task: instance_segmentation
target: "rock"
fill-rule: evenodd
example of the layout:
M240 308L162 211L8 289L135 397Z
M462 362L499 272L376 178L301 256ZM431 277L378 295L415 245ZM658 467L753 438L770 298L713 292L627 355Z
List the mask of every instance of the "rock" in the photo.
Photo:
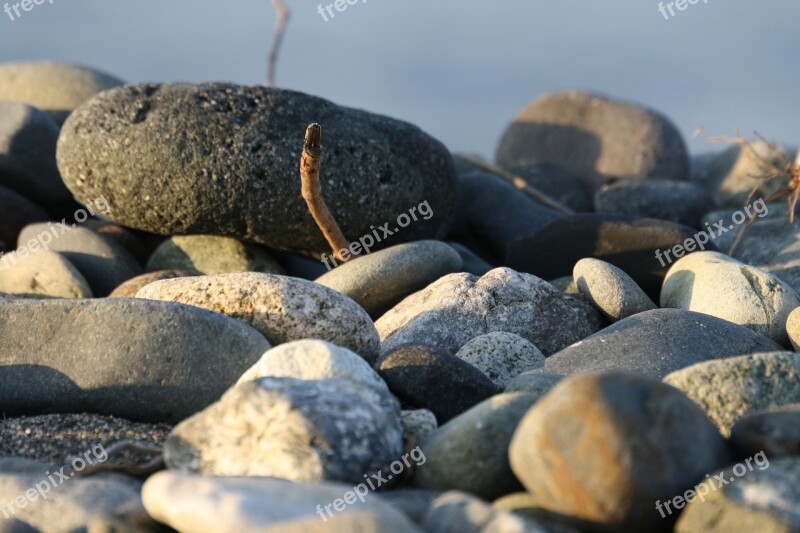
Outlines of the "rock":
M151 422L177 422L216 401L270 346L257 331L237 321L193 307L172 303L122 299L76 300L40 300L13 299L0 301L0 402L7 417L31 414L89 412Z
M302 256L296 253L272 250L271 252L283 267L289 276L313 281L320 277L329 271L321 260Z
M600 315L589 305L563 296L549 283L530 275L516 272L508 268L496 268L480 278L470 274L462 273L445 276L424 289L408 297L381 317L376 324L382 343L382 352L386 353L401 345L410 343L427 344L440 348L447 353L454 354L471 339L490 332L502 331L519 335L538 347L547 356L596 331L600 325Z
M661 306L694 311L718 317L749 328L772 339L782 345L789 347L789 338L786 325L789 314L800 305L800 298L794 290L776 277L720 253L707 251L691 254L677 261L668 272L662 288L660 302Z
M311 531L323 533L337 533L353 531L399 533L416 533L420 531L402 514L369 492L354 499L349 496L355 488L342 484L299 484L280 479L265 477L199 476L164 470L152 476L143 484L142 497L147 512L160 522L184 533L204 533L212 530L220 532L305 533Z
M568 275L548 281L566 296L572 297L581 301L588 301L586 297L580 291L572 275Z
M751 457L761 451L771 459L776 459L793 456L800 456L800 403L795 403L746 415L738 419L731 428L730 442L740 457Z
M147 515L140 497L141 482L128 476L118 474L104 473L86 477L72 477L58 465L14 458L0 460L0 499L3 503L2 513L22 521L44 533L52 533L86 531L110 531L100 528L121 521L137 525L140 531L155 531L158 525ZM66 479L59 478L58 471L65 475Z
M459 490L473 494L485 500L491 500L522 489L521 485L511 470L507 451L516 427L529 408L537 401L537 397L521 393L496 395L471 408L438 429L422 443L422 450L427 459L425 467L416 470L413 482L417 487L435 490Z
M43 209L23 196L6 187L0 185L0 251L9 251L15 248L18 236L23 227L29 224L48 220L49 216Z
M412 410L402 410L401 414L404 436L407 443L415 445L422 442L438 428L438 423L435 415L430 411L426 409L416 409Z
M84 226L95 231L101 235L111 239L126 249L136 260L138 264L145 265L152 249L148 246L149 242L144 242L140 236L143 236L143 232L135 232L129 229L114 223L99 219L89 219L82 223ZM161 239L160 236L149 236L154 237Z
M786 167L777 157L780 151L790 162L795 159L796 149L775 145L779 151L772 150L764 141L754 140L751 144L752 150L738 145L731 146L726 150L708 158L692 172L692 180L705 187L718 205L725 207L741 208L751 191L758 185L764 185L764 181L751 176L769 176L769 171L765 169L762 159L771 161L781 168ZM782 180L778 179L766 184L763 190L764 198L771 194L782 186Z
M398 245L352 259L318 278L316 283L333 289L353 299L360 305L375 319L409 295L424 288L444 275L460 271L463 262L458 253L446 243L437 241L419 241L417 242Z
M510 463L513 471L528 491L549 511L588 521L601 527L643 530L664 528L662 519L653 509L654 502L672 498L707 473L729 461L728 445L703 411L675 389L655 380L642 376L612 373L575 376L563 381L529 410L517 427L509 448Z
M135 297L155 300L176 301L192 305L227 315L250 324L259 331L274 345L296 340L311 338L321 339L352 350L371 362L377 358L379 350L379 341L373 322L364 310L352 300L331 289L305 280L270 274L247 272L156 281L140 290Z
M405 345L394 349L382 356L375 366L392 391L402 400L415 407L427 409L434 413L439 422L443 423L465 411L474 405L498 392L493 383L476 368L455 357L435 347L423 345Z
M216 403L176 426L165 445L164 456L167 467L181 471L213 475L275 476L297 482L339 481L356 484L363 482L365 473L377 472L402 454L403 446L399 404L392 396L362 384L340 379L310 381L287 378L264 377L232 388Z
M796 351L800 351L800 310L794 309L789 315L786 322L787 334L792 346Z
M583 174L572 172L562 166L532 161L519 163L510 166L506 170L512 174L520 177L529 185L576 212L591 212L593 208L592 192L596 186L593 174Z
M76 226L65 226L61 223L40 223L26 226L19 235L18 245L32 250L43 244L47 248L62 255L72 263L86 279L94 295L98 297L106 296L121 283L141 273L141 268L129 252L115 242L87 228Z
M284 343L267 351L258 362L245 372L236 383L241 384L264 377L283 377L307 380L339 379L370 386L389 395L389 390L386 384L362 357L347 349L324 341L312 339L306 339Z
M129 85L102 93L76 110L65 123L58 144L57 160L65 183L79 200L105 194L112 199L112 220L122 225L164 235L191 234L223 235L316 257L331 252L300 194L297 171L305 130L310 123L319 122L323 127L325 200L345 235L351 238L379 235L376 248L423 239L444 237L452 221L457 184L452 158L442 144L412 125L389 118L339 106L323 99L288 90L217 83L198 84L149 84ZM169 194L164 194L164 183L169 182Z
M786 219L776 219L768 216L762 220L756 218L756 222L749 227L734 255L736 259L771 274L785 282L796 291L800 291L800 217L796 218L795 223L790 225ZM735 235L730 232L721 236L718 240L721 249L728 250Z
M61 181L54 157L56 144L59 134L58 126L44 113L35 108L18 102L4 101L0 100L0 184L46 207L50 207L70 199L69 192Z
M750 353L756 350L742 350L750 354L726 359L706 361L672 373L663 378L665 382L681 390L705 410L724 435L729 436L732 425L742 416L778 406L800 402L800 354L793 352Z
M656 309L657 307L635 282L622 270L607 262L589 258L584 258L577 262L573 271L573 277L580 292L611 321L615 322L636 314Z
M503 390L511 381L515 377L525 371L544 366L545 358L541 351L534 345L518 335L501 331L497 331L475 337L459 349L455 356L477 368L493 381L499 390Z
M40 533L40 530L34 528L26 522L15 519L0 519L0 533Z
M193 272L185 270L162 270L142 274L132 278L124 282L117 287L109 294L108 298L131 298L135 297L138 291L151 283L167 279L172 279L184 277L190 277L195 275Z
M548 530L515 514L494 508L489 504L467 494L456 491L450 491L437 498L432 504L425 522L425 531L433 533L490 533L494 532L513 533L543 533Z
M454 241L448 241L448 243L461 257L463 264L461 271L469 273L478 276L482 276L486 273L495 268L480 257L467 247Z
M697 184L680 181L650 179L648 180L617 180L604 185L594 196L594 210L599 213L618 215L629 215L670 221L687 226L701 228L700 220L703 215L715 207L714 201L706 190Z
M58 253L44 249L40 249L34 252L22 254L15 252L4 255L0 261L0 292L27 297L39 297L44 296L58 298L92 298L93 294L85 278L70 261Z
M518 113L504 133L497 150L496 159L500 166L507 167L526 162L548 163L562 167L581 175L591 176L598 174L605 177L656 178L680 180L688 179L689 165L687 149L679 131L667 118L653 111L628 103L579 91L571 90L547 94L537 99Z
M659 309L638 314L618 322L546 359L543 373L568 375L591 372L623 371L641 374L660 379L672 372L708 360L732 357L745 353L781 350L780 346L771 340L745 328L715 317L689 311L670 309Z
M0 100L14 100L27 103L48 113L59 126L74 109L97 93L124 84L121 80L98 71L78 66L53 62L12 62L0 64Z
M475 251L481 256L493 262L503 262L509 243L532 233L549 223L562 217L562 214L535 201L519 190L499 177L485 173L475 173L462 176L459 180L458 207L455 221L450 233L450 238L463 243Z
M150 271L165 270L186 270L198 274L212 275L239 272L262 272L274 274L284 274L283 268L260 246L241 242L233 238L208 235L172 236L160 244L147 261L146 269Z
M800 458L795 457L763 462L746 466L740 462L711 477L714 491L706 484L704 490L710 493L702 498L697 497L683 509L675 528L676 533L690 533L701 532L749 533L754 531L776 533L788 533L800 530ZM722 481L715 481L717 474L728 483L722 485Z
M541 398L563 379L563 376L555 374L547 374L536 371L529 371L516 376L505 389L506 393L515 392L521 392Z
M605 261L623 270L652 298L657 298L664 277L673 258L669 253L678 245L685 246L689 240L697 244L696 230L670 222L619 215L583 214L557 220L534 233L510 244L506 258L506 265L518 271L531 273L544 279L553 279L572 274L575 263L584 258L593 258ZM709 242L703 249L716 250L715 246Z
M428 491L410 488L399 488L380 492L378 497L389 504L396 510L400 511L420 527L424 524L426 516L431 505L434 500L441 495L441 492L435 491Z

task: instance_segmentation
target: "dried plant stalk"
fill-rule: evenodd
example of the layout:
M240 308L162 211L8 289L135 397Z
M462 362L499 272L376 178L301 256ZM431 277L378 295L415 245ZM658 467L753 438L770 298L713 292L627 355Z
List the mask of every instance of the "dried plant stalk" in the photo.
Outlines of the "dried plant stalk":
M328 243L332 249L334 257L338 260L346 262L345 258L340 255L340 250L347 249L350 245L327 206L325 202L319 177L322 156L321 141L322 132L320 124L314 123L307 127L300 164L301 188L301 194L307 205L310 213Z
M278 56L287 24L289 19L289 11L283 0L271 0L276 12L276 19L275 32L268 61L267 87L274 87L275 73Z
M464 153L458 153L458 157L488 173L495 175L503 179L539 203L568 215L574 214L574 211L552 198L528 184L524 179L508 172L477 157Z

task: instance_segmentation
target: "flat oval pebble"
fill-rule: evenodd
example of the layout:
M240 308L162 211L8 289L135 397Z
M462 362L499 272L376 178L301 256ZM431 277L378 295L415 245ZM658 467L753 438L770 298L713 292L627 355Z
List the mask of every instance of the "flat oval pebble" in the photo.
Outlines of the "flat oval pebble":
M60 254L49 250L40 249L23 257L18 253L14 252L4 255L0 260L0 292L26 297L33 297L40 296L59 298L92 298L93 294L86 279L70 261Z
M482 372L452 355L431 346L410 344L401 346L383 355L375 366L381 376L400 399L415 407L425 408L434 413L439 423L444 423L478 403L498 392L497 387Z
M581 294L608 318L615 322L636 314L656 309L656 305L624 271L607 262L590 258L584 258L577 262L573 270L573 277Z
M731 460L728 445L706 414L679 391L654 379L630 374L611 373L575 376L564 380L527 412L517 427L509 448L510 464L517 477L543 508L551 512L622 530L655 530L663 527L663 520L655 508L655 502L681 494L707 473Z
M19 235L18 247L26 247L30 250L35 250L38 243L45 243L48 249L58 252L68 259L81 273L87 280L95 296L100 297L106 296L123 282L141 273L141 267L129 252L114 241L87 228L73 225L64 227L62 223L40 223L26 226Z
M624 271L652 298L657 298L664 278L670 266L669 260L673 255L665 256L663 252L672 250L676 245L683 245L689 240L694 241L697 230L667 221L619 215L583 214L564 218L551 223L532 234L510 244L505 265L521 272L528 272L545 279L554 279L572 274L574 266L581 258L594 258L608 262ZM704 249L717 250L712 241L702 245ZM660 260L657 251L662 252ZM696 244L695 250L701 249Z
M19 102L4 101L0 98L0 184L15 191L47 208L70 200L69 192L60 178L55 159L56 142L59 136L59 128L46 114L37 109Z
M61 300L0 299L0 404L8 416L48 413L87 412L112 415L135 420L158 422L176 422L193 414L219 398L270 346L260 333L241 322L194 307L173 303L125 299Z
M581 91L569 90L543 95L521 110L504 132L496 153L497 164L505 167L529 161L559 165L580 174L613 177L687 179L689 172L688 152L681 133L671 121L657 112L629 103Z
M794 533L800 529L800 458L796 457L772 460L768 457L760 456L748 463L738 463L709 475L714 490L706 484L705 489L709 494L704 499L696 498L683 509L674 529L675 533L748 533L755 532Z
M434 490L459 490L473 494L489 501L522 489L521 485L511 470L508 455L508 448L517 426L522 418L538 398L522 393L496 395L473 407L434 431L422 444L422 450L427 460L425 466L416 470L413 482L416 487Z
M225 393L219 401L176 426L165 444L164 457L168 468L207 475L256 476L274 476L297 482L339 481L356 484L362 482L364 473L376 472L403 455L403 441L399 402L390 395L348 380L333 379L312 381L287 378L264 377L238 385Z
M210 275L248 271L283 274L283 269L267 252L262 246L244 243L233 238L209 235L189 235L185 236L173 236L159 245L147 261L146 267L147 271L166 270L188 270L198 274Z
M136 298L179 302L200 307L244 321L258 330L274 345L309 338L321 339L352 350L371 362L378 358L379 342L374 324L364 309L349 298L336 291L309 281L278 275L245 272L210 276L203 276L157 281L141 289Z
M398 245L355 258L335 268L314 281L319 284L335 290L351 298L361 305L373 318L377 318L408 295L422 289L443 276L460 270L462 265L461 258L451 246L439 241L420 241Z
M711 419L717 424L724 435L729 435L732 425L742 416L778 406L800 402L800 354L793 352L772 352L768 353L753 353L737 357L703 362L672 373L663 378L665 382L679 389L705 409Z
M389 392L387 385L362 357L346 348L325 341L314 339L303 339L282 344L265 352L261 359L241 376L236 384L241 384L264 377L284 377L308 380L341 379L372 387L379 391Z
M408 297L381 317L376 323L382 342L382 352L386 353L401 345L410 343L434 345L449 354L454 354L471 339L489 332L504 331L519 335L538 347L545 355L549 355L597 331L600 326L600 314L589 305L564 296L550 284L532 275L516 272L508 268L497 268L480 277L464 273L445 276L422 290Z
M624 371L646 375L660 379L672 372L708 360L737 356L746 353L782 350L777 343L749 329L709 315L674 309L659 309L638 314L622 320L577 343L570 346L546 359L543 373L567 375L601 371Z
M455 356L476 367L488 377L497 386L499 390L503 390L516 376L526 371L544 366L545 357L537 347L525 339L516 334L498 331L485 334L474 338L460 348Z
M74 109L97 93L123 84L124 82L105 73L80 66L49 61L38 61L34 62L11 62L0 64L0 100L15 100L25 102L46 112L60 125Z
M442 144L411 124L358 110L338 106L326 100L298 92L260 86L248 87L222 83L186 84L132 84L101 93L74 111L65 123L58 141L57 160L65 184L78 200L86 201L104 195L111 200L110 219L122 225L163 235L208 234L229 236L283 250L298 251L316 257L331 251L300 193L298 167L305 131L310 123L317 122L323 126L324 161L321 173L325 188L325 201L345 235L354 240L366 235L379 235L381 246L429 238L443 238L453 219L457 184L451 155ZM410 220L409 210L426 206L432 215ZM399 220L403 213L410 221L404 228Z
M135 297L138 291L144 287L154 282L169 279L194 276L195 272L180 270L158 270L160 271L149 272L136 276L122 283L113 290L108 296L110 298L131 298Z
M348 505L341 512L334 509L332 503L343 498L346 493L353 491L353 487L345 484L325 483L301 484L275 478L252 476L202 476L164 470L148 478L142 490L142 500L150 516L178 531L189 533L204 533L210 531L276 533L336 533L351 532L422 533L404 514L371 493L364 495L364 502L357 498L356 505Z
M786 325L789 314L800 305L800 298L794 290L776 277L717 252L697 252L689 255L675 262L665 278L660 301L661 306L694 311L718 317L749 328L787 347L790 343Z
M772 459L795 456L800 457L800 403L794 403L749 414L738 419L731 428L730 441L733 447L741 457L751 457L760 451Z

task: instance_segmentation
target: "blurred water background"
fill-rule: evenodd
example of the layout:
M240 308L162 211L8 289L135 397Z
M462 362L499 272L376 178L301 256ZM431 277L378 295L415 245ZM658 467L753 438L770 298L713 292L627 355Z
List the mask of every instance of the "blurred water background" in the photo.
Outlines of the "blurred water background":
M795 0L703 0L666 21L653 0L370 0L352 5L326 23L317 11L318 2L286 0L293 12L277 70L277 85L314 94L331 100L413 122L446 143L449 148L493 156L499 137L512 115L539 94L564 88L583 88L644 104L668 115L682 129L694 154L716 149L700 138L688 138L699 125L714 135L756 129L771 138L792 144L800 142L799 2ZM14 21L0 11L0 61L50 59L93 66L129 81L231 81L250 85L264 82L267 52L273 33L274 13L269 0L55 0L46 2Z

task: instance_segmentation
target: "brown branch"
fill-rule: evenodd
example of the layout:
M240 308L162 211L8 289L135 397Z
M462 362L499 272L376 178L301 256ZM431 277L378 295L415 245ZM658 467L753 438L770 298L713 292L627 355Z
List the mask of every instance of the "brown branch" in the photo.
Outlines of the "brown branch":
M457 153L458 157L488 173L495 175L503 179L539 203L568 215L574 214L574 211L530 185L522 178L508 172L477 157L464 153Z
M304 145L300 163L301 193L315 222L333 251L333 257L343 262L347 260L339 255L339 250L347 249L350 243L346 238L325 203L319 176L322 156L321 141L322 130L319 124L313 123L308 126L305 135Z
M268 61L268 66L267 87L274 87L275 73L278 56L287 24L290 16L289 11L283 0L272 0L276 13L276 19L275 32Z

